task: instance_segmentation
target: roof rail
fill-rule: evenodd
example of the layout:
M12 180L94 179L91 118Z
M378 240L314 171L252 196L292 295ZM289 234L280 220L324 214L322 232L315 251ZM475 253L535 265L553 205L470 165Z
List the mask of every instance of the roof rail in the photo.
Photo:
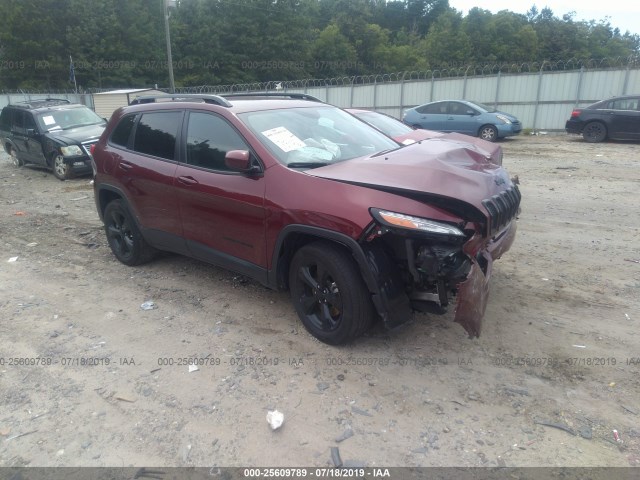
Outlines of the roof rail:
M223 94L222 97L226 98L241 97L239 98L246 97L256 98L265 97L275 97L296 99L313 101L317 102L324 103L323 101L314 96L303 93L299 93L291 92L293 93L279 92L241 92L237 93Z
M11 105L23 108L37 108L49 106L55 106L65 104L70 104L71 102L67 99L45 98L47 99L37 99L21 102L16 102Z
M130 105L162 102L163 101L175 101L200 102L214 104L226 107L231 107L232 105L225 99L218 95L204 94L164 94L160 95L154 95L140 96L131 101Z

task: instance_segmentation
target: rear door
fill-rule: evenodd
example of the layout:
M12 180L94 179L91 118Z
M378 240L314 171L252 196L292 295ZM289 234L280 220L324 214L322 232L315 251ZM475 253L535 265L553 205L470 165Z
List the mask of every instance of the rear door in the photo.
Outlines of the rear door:
M419 121L418 123L421 128L440 131L447 131L447 102L437 102L425 105L415 110L419 113Z
M193 256L258 278L262 269L266 268L265 237L265 208L264 204L265 182L263 175L250 176L229 170L225 165L225 154L231 150L251 150L247 142L227 120L213 113L191 110L185 123L185 136L184 161L176 171L176 184L185 239ZM257 158L252 153L255 163Z
M144 231L144 235L156 246L181 253L185 251L174 180L177 167L177 146L185 111L178 110L145 112L140 115L123 117L110 138L110 144L126 143L126 153L114 149L110 149L117 160L113 173L121 187L126 190L126 195ZM133 128L132 134L126 132Z
M607 112L611 117L609 135L616 138L625 139L640 139L640 97L633 98L629 98L612 100L608 106L611 109Z
M39 151L40 152L34 151L34 147L27 131L35 128L35 124L30 113L26 111L17 109L13 111L13 120L11 128L11 136L14 144L17 150L17 154L20 159L26 162L33 163L41 163L37 152L41 155L42 150L40 146Z

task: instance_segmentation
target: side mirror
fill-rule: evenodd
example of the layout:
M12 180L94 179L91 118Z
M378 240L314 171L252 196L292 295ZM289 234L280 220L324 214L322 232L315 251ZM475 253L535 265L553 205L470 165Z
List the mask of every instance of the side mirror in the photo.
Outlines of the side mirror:
M259 167L252 165L250 152L245 150L231 150L226 153L224 161L226 167L233 171L249 174L255 174L259 172Z

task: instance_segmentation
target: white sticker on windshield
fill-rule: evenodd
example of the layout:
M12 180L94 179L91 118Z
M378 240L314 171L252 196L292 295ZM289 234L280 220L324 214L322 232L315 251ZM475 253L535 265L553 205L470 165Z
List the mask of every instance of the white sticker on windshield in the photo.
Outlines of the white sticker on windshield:
M44 116L43 119L45 125L52 125L56 123L56 122L53 116Z
M307 146L302 140L297 137L285 127L277 127L263 132L261 133L270 140L286 153Z

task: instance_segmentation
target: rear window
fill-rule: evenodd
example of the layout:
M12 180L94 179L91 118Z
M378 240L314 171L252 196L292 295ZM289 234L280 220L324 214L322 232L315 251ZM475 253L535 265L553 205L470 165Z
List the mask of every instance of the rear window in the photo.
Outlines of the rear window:
M142 115L136 129L134 144L134 150L137 152L154 156L170 160L174 160L177 134L181 125L182 111L173 111L169 112L160 112L146 113Z

